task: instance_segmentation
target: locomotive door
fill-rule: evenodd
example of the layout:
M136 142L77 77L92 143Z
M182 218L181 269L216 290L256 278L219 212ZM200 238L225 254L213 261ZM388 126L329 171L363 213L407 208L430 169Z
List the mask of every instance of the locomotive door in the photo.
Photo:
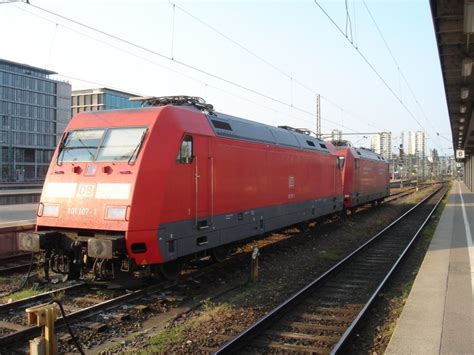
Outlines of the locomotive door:
M195 204L194 208L195 214L195 222L197 229L205 229L209 227L211 223L210 216L210 209L211 205L210 196L210 183L211 177L210 170L211 160L209 157L209 142L207 137L199 136L194 136L195 143L194 144L194 160L193 158L194 167Z

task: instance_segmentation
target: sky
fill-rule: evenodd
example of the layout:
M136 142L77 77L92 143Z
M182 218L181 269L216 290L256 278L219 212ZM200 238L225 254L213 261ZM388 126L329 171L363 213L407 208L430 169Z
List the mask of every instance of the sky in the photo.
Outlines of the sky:
M428 0L350 0L344 1L280 0L203 1L111 0L31 0L30 5L20 2L10 3L0 0L1 58L52 70L58 73L55 78L70 82L73 90L94 87L108 87L147 96L189 95L202 97L218 111L272 125L286 125L316 130L316 95L321 94L322 133L330 133L333 128L348 133L392 132L393 146L398 145L401 131L405 131L405 145L409 131L426 130L428 147L437 149L441 155L452 154L450 127L435 37ZM370 146L370 135L347 136L355 145ZM47 11L69 18L76 23L57 16Z

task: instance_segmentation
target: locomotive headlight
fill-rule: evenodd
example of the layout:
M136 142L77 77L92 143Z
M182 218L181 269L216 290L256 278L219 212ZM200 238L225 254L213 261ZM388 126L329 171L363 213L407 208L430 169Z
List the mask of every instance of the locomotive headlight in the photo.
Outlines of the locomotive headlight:
M42 216L51 217L58 217L59 215L59 204L54 204L44 203L43 206Z
M35 233L25 232L27 233L20 233L19 236L19 249L23 251L29 251L36 252L40 251L40 244L39 235Z
M119 207L107 207L106 211L106 215L105 217L106 219L117 220L126 220L127 206L121 206Z

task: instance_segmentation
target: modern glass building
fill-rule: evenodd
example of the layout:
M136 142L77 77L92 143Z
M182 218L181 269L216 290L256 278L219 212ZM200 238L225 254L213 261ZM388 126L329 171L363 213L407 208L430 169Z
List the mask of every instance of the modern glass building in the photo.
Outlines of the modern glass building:
M106 88L98 88L94 89L89 89L72 91L71 106L71 114L74 115L80 112L117 109L135 108L141 106L141 102L137 101L129 101L129 98L133 97L137 97L137 95Z
M70 107L71 87L69 83L53 80L49 76L57 73L28 65L0 59L0 181L34 181L43 180L56 145L70 118Z

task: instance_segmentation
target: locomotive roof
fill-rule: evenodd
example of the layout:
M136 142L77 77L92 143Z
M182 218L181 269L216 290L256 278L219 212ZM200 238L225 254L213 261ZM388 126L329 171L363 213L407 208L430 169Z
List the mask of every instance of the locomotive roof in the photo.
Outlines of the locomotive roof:
M240 118L216 112L214 115L207 115L210 124L216 135L226 137L253 141L257 142L266 143L315 151L325 152L329 153L330 151L326 142L322 140L297 131L279 127L272 126Z
M327 153L335 152L333 145L318 138L316 138L304 133L300 130L289 127L276 127L241 118L217 112L210 114L205 114L215 134L224 137L277 145ZM160 108L152 106L153 107L136 108L101 111L86 111L77 115L106 115L113 112L121 112L126 113L135 112L141 112L145 110L156 110ZM169 105L177 108L200 111L192 106L184 105Z
M363 148L356 148L352 147L348 149L352 149L354 151L353 154L356 158L362 158L371 160L375 160L387 162L385 158L380 154L378 154L373 151L369 149Z

